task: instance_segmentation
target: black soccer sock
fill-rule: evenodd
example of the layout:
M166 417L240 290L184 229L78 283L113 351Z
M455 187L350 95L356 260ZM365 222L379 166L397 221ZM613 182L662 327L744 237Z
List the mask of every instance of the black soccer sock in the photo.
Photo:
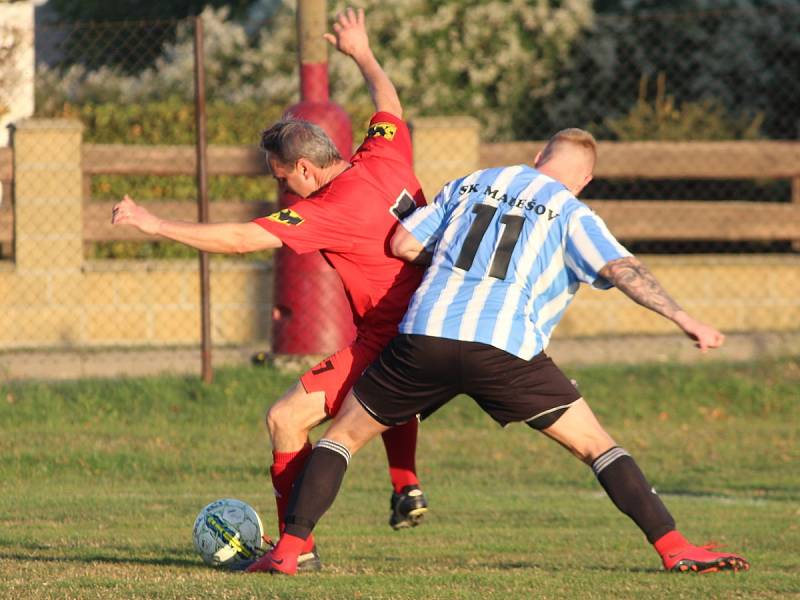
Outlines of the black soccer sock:
M294 483L285 521L285 533L307 540L317 522L332 504L337 495L350 460L350 452L345 446L334 441L322 438L316 445L307 462L303 471Z
M645 534L649 542L653 543L665 534L675 529L675 521L632 457L621 447L613 447L594 460L591 466L597 478L617 508L632 519Z

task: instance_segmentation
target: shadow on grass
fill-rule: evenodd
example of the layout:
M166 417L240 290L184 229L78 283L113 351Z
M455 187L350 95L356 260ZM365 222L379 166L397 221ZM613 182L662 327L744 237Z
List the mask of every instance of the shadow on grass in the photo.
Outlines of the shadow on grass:
M584 565L579 566L581 571L596 571L612 573L623 573L656 574L667 573L663 569L659 568L632 567L608 565ZM553 566L543 567L531 562L502 562L488 566L492 569L509 570L509 571L520 570L538 570L544 572L575 571L576 567L567 566L561 567L557 567Z
M143 558L135 557L122 557L97 554L77 557L44 555L36 555L17 553L6 553L0 552L0 560L12 560L32 562L77 563L93 563L97 562L111 564L125 564L182 567L187 568L209 568L197 559L166 557Z
M797 501L800 497L800 490L792 487L780 486L760 486L755 490L749 488L735 494L720 492L699 490L676 487L672 488L660 487L658 492L663 495L692 498L705 499L722 503L760 503L772 501Z

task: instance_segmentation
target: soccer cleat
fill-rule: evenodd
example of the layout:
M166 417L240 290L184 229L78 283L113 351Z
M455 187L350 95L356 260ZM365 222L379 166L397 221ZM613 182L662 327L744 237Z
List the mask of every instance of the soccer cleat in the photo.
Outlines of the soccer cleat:
M287 556L280 558L275 556L275 550L271 549L262 556L247 567L246 572L250 573L263 572L272 574L295 575L298 569L297 557Z
M298 556L295 572L305 572L320 571L322 567L321 560L315 543L310 552L303 553ZM280 563L275 567L266 564L266 561L258 566L254 566L258 563L268 554L272 554L277 544L269 537L265 535L261 538L270 548L261 558L248 565L246 571L251 572L269 571L274 574L293 574L286 571L280 567Z
M390 507L391 511L389 523L391 527L395 530L412 527L415 527L420 524L424 515L428 511L427 502L421 489L415 485L404 486L400 493L393 492L390 503Z
M297 560L297 572L309 572L320 571L322 567L321 561L315 544L312 548L311 552L304 553L299 556Z
M665 569L672 572L693 572L704 573L729 570L736 571L749 569L749 562L744 558L734 554L711 551L715 546L711 544L701 546L687 546L675 552L666 554L661 558Z

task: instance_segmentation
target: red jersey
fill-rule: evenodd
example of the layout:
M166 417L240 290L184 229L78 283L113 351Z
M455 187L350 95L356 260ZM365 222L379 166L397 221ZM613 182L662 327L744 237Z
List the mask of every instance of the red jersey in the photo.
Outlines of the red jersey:
M319 250L340 276L351 307L359 336L374 339L379 338L382 346L396 334L398 323L404 315L411 297L421 281L423 270L391 255L389 243L399 220L415 208L426 204L420 184L413 172L413 157L410 133L405 122L390 113L379 112L372 117L366 138L351 159L351 166L313 194L274 214L254 220L295 252L304 253Z

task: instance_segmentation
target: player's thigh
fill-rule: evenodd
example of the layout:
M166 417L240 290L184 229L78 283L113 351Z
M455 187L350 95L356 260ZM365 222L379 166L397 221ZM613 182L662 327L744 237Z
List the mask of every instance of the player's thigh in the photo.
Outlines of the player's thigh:
M459 393L458 366L458 341L426 336L401 334L395 337L353 387L354 397L375 420L386 426L400 425L421 414L427 416Z
M300 381L305 392L309 394L321 393L324 397L323 409L326 416L331 417L337 414L346 396L360 376L372 361L377 357L379 350L357 339L349 346L324 359L300 377Z
M376 420L360 403L356 398L353 392L350 392L344 401L339 411L323 437L342 444L353 454L370 440L390 428Z
M590 463L604 452L616 445L615 441L604 429L585 400L581 398L576 402L550 426L543 430L543 433L563 446L585 462Z
M513 422L524 422L534 429L541 430L548 427L567 411L580 397L580 393L549 357L542 352L528 361L489 345L473 342L462 342L462 349L465 390L493 419L503 426Z

